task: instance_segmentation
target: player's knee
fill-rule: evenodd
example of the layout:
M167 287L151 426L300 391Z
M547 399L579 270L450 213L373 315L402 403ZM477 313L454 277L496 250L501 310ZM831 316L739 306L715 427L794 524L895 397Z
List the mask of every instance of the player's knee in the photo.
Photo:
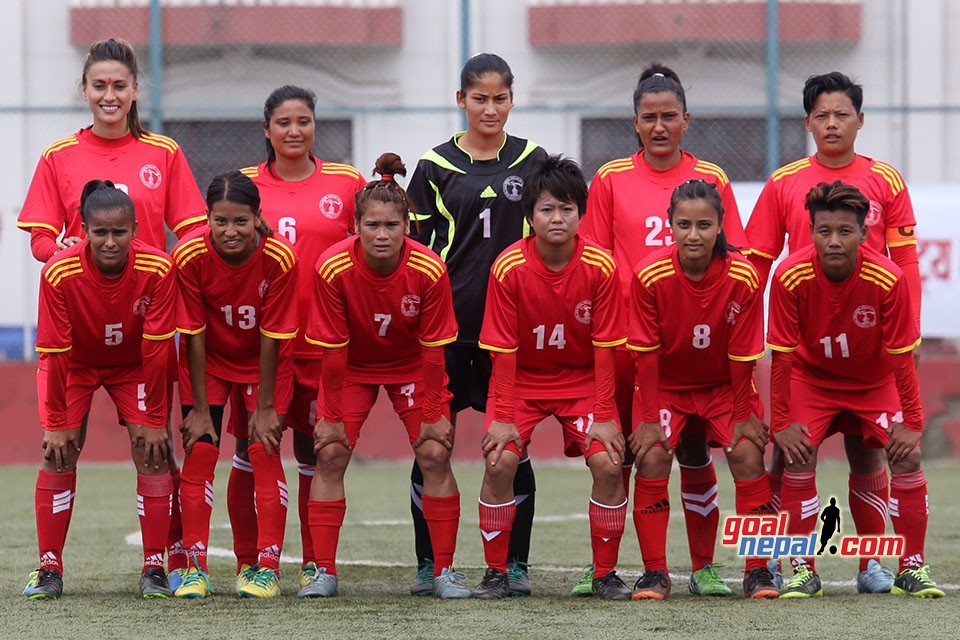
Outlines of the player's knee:
M913 473L921 469L921 453L919 445L909 452L905 458L891 465L891 472L895 474L900 474Z
M731 472L735 479L742 480L754 479L764 474L765 470L762 452L751 442L744 440L737 444L731 452L727 454L727 459Z
M604 452L593 455L589 458L588 463L595 483L606 485L611 485L622 484L622 466L618 463L614 463L607 454Z
M424 474L429 475L444 472L449 466L449 452L442 444L432 441L425 441L416 449L416 457L421 469Z
M325 447L316 455L316 472L322 476L342 475L348 465L350 457L348 450L337 444L333 444Z
M659 446L653 446L638 463L638 467L643 477L651 478L668 477L672 464L672 457L667 453L665 449Z
M505 487L512 487L516 473L518 460L517 456L508 451L504 451L499 460L494 466L491 461L491 456L488 455L485 461L485 480L490 486Z

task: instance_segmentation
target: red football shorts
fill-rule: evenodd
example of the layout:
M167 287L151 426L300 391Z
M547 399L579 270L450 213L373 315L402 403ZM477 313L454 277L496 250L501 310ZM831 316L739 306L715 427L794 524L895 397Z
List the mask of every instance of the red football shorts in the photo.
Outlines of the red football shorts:
M381 385L344 380L342 393L343 401L343 419L347 436L352 449L357 445L361 429L376 401ZM382 385L386 391L395 411L403 423L407 431L409 442L413 445L419 439L423 420L422 413L424 386L422 381L408 383L392 383ZM444 383L441 402L441 412L445 417L450 418L449 404L452 397Z
M68 370L66 396L66 428L71 429L81 426L84 418L89 412L94 392L102 386L107 392L117 409L118 422L122 425L144 423L146 410L144 378L141 364L93 368L72 368ZM45 424L46 414L44 410L41 424Z
M682 391L659 390L660 422L665 432L671 447L676 448L681 439L681 435L685 428L705 429L707 444L714 447L727 447L732 439L735 424L733 419L734 401L732 386L724 384L705 388ZM751 398L753 412L762 420L763 408L759 394L754 391ZM635 399L634 411L636 415L643 415L639 399Z
M867 445L875 448L884 446L889 438L888 430L891 423L902 421L900 398L894 383L868 389L843 390L819 387L794 378L791 382L790 413L792 421L805 425L810 431L809 439L812 445L819 445L827 437L838 431L848 434L862 436ZM831 429L831 423L842 414L852 415L859 419L859 429L854 433L847 427L853 423L849 418L844 417L837 422L846 426L841 429Z
M244 407L249 414L256 410L259 390L259 385L251 383L237 383L214 376L207 372L206 379L207 403L212 406L225 406L230 396L231 388L236 384L241 390L244 401ZM274 404L276 412L280 417L286 415L291 401L293 385L291 374L283 377L278 377L275 383L274 394ZM179 392L182 405L192 405L194 401L188 373L186 367L180 367L180 373ZM238 438L248 437L244 428L242 433L238 433L240 421L229 420L227 431ZM231 407L231 411L236 411L237 407Z
M288 410L286 426L312 439L314 429L317 419L317 405L321 374L322 358L303 359L293 359L293 379L292 398Z
M514 421L522 442L522 450L513 442L507 444L504 449L514 452L522 459L532 438L535 427L548 417L553 415L561 425L564 445L564 454L568 457L588 457L607 451L602 443L594 439L587 448L585 443L587 436L594 423L593 414L595 403L595 397L533 400L518 397L515 402ZM492 393L487 402L488 409L485 418L485 431L493 421L495 413L495 399ZM614 421L619 423L618 417L614 415Z

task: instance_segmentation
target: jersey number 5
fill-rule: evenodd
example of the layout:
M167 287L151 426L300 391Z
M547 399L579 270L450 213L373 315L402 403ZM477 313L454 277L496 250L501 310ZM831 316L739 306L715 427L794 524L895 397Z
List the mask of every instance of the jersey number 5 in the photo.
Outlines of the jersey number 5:
M117 323L113 324L105 324L105 345L112 346L120 345L123 339L122 328L122 323Z

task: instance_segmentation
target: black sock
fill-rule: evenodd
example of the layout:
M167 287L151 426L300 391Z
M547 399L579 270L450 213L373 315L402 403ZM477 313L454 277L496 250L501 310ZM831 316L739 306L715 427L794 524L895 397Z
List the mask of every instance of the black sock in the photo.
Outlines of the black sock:
M534 472L529 458L526 458L519 463L514 481L514 490L516 503L516 514L509 544L508 559L516 562L528 563L535 506L535 496L536 486Z
M423 565L425 560L433 558L432 544L427 523L424 517L422 507L423 481L422 472L415 459L411 472L411 485L410 489L411 505L411 513L414 525L415 541L415 548L419 568Z

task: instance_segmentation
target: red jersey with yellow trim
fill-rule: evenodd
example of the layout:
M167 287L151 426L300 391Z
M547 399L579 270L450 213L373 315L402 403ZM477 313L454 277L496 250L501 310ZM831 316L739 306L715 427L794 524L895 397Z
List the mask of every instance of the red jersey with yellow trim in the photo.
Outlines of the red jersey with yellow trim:
M127 265L119 278L107 278L94 263L88 241L84 240L60 252L46 264L41 272L36 350L42 353L69 352L70 368L94 368L136 364L142 362L141 343L143 338L160 341L173 337L175 330L176 279L170 256L138 240L133 240L129 248Z
M825 167L814 155L791 163L773 172L764 187L751 214L746 230L752 251L773 261L779 256L784 246L784 236L788 235L789 254L812 243L810 215L805 206L805 198L810 189L822 182L830 183L838 180L856 187L870 200L870 209L865 222L869 229L865 245L886 256L887 248L916 244L915 228L916 222L910 197L902 176L892 166L858 154L851 163L841 168Z
M453 308L451 288L446 267L433 251L411 239L405 239L399 263L391 274L379 274L366 265L359 237L351 237L336 244L323 254L318 262L315 277L315 292L307 334L310 343L327 348L348 348L347 377L351 381L373 384L406 383L423 379L421 346L440 346L456 341L457 325Z
M777 267L771 286L767 347L784 352L794 352L793 377L827 389L855 389L874 387L895 382L889 355L912 351L920 342L920 334L915 322L902 272L892 261L862 244L855 270L843 283L833 283L823 273L815 247L811 245L792 254Z
M296 302L298 269L294 250L285 240L276 236L261 236L256 251L240 266L231 266L216 252L209 227L192 231L175 246L172 257L177 268L180 297L177 308L177 330L190 336L205 332L207 373L228 381L252 384L259 381L260 334L282 340L294 339L299 327Z
M688 180L702 179L716 186L721 196L724 212L723 228L728 242L746 253L747 243L733 191L727 176L719 166L699 159L684 151L679 163L666 171L655 170L645 161L642 149L632 156L608 162L599 169L590 186L587 203L587 209L579 233L612 253L620 269L621 289L624 301L630 303L632 273L628 268L638 264L651 253L675 243L668 222L668 210L672 194L676 187Z
M659 351L659 388L680 391L731 383L729 360L754 361L764 356L762 291L755 268L740 253L729 253L725 259L714 256L706 272L698 282L685 275L679 262L678 249L676 245L655 252L636 268L632 284L632 299L628 348L637 351Z
M109 180L130 196L134 203L140 241L162 250L167 248L164 223L179 236L192 225L204 223L206 219L205 204L182 151L174 140L163 135L146 132L138 139L130 135L114 140L98 137L88 128L50 144L40 158L18 219L18 226L28 231L36 227L46 229L58 237L63 230L66 236L82 237L79 210L80 199L84 185L92 179Z
M287 181L269 172L266 163L240 170L253 180L260 192L262 214L273 229L286 238L293 247L300 262L313 266L326 249L350 235L354 228L355 194L366 185L366 181L357 169L349 165L323 161L310 155L316 167L311 177L298 181ZM301 318L308 318L314 289L313 278L301 277L298 286L298 310ZM321 358L322 350L306 342L305 332L301 332L295 340L294 354L298 358Z
M490 273L484 318L480 336L480 347L495 352L517 352L516 387L518 398L546 399L594 396L595 390L594 347L615 347L626 343L626 332L621 317L616 263L603 248L577 235L575 251L568 264L559 271L552 271L544 263L536 247L536 237L530 236L512 244L495 261Z

